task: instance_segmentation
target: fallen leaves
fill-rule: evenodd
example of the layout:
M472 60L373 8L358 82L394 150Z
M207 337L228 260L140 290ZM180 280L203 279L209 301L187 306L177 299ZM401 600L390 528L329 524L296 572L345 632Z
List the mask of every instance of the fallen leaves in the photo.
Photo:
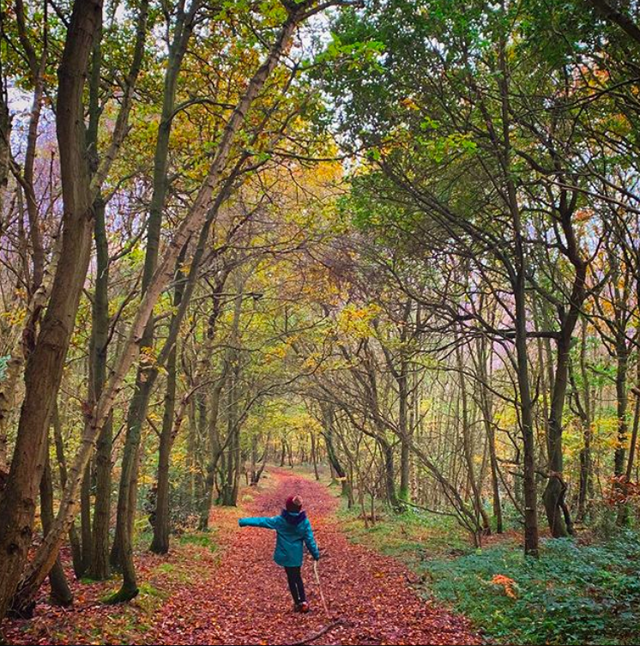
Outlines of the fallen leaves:
M517 586L516 582L512 579L504 575L498 574L492 577L491 583L502 587L506 595L507 596L513 599L517 599Z
M9 644L80 644L105 643L158 644L365 644L480 644L465 620L417 596L407 582L408 572L399 562L347 541L334 514L336 502L325 487L284 470L273 469L268 490L247 490L253 496L241 512L254 515L277 515L286 497L294 491L302 495L320 547L330 555L319 562L319 575L330 614L325 613L310 564L303 568L303 576L312 612L306 615L294 614L284 571L272 561L275 534L267 530L237 528L238 509L221 508L214 510L216 553L196 545L176 545L168 557L143 554L136 560L141 581L147 583L147 590L135 603L115 608L102 605L98 599L114 586L113 582L90 584L75 583L76 599L83 599L68 611L43 604L32 622L8 622L5 633Z

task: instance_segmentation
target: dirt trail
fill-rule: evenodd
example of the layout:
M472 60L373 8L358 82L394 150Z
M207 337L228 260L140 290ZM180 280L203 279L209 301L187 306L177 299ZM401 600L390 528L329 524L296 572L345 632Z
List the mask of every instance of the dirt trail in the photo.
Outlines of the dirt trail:
M313 611L304 616L293 612L284 571L272 561L275 533L261 528L237 528L237 514L217 510L215 520L220 528L218 538L222 545L220 561L203 583L180 590L171 600L171 613L159 615L151 643L166 643L169 636L174 644L293 644L317 632L335 620L343 622L310 644L480 644L464 620L419 597L409 585L405 568L395 560L349 542L340 530L335 514L336 502L325 486L283 470L270 471L273 486L268 491L260 492L241 512L252 515L277 515L287 495L296 492L302 494L319 546L327 555L319 563L323 589L330 612L329 618L324 611L315 581L311 560L306 561L302 574Z

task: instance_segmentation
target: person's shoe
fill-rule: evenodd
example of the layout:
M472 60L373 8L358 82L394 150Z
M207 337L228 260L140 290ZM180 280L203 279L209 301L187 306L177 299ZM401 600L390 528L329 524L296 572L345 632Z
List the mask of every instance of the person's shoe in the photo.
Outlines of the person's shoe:
M300 608L301 604L299 603L294 603L293 611L296 612L301 612Z
M304 601L299 604L299 612L304 613L305 613L309 612L310 608L308 601Z

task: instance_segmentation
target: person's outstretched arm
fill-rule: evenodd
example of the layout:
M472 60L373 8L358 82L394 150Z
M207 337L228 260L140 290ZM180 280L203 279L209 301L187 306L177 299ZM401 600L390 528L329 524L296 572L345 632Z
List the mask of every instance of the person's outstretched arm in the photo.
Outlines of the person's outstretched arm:
M237 521L240 527L248 526L265 528L270 529L275 529L278 516L273 517L251 517L241 518Z
M314 559L316 561L320 559L320 553L316 543L311 525L308 519L304 521L304 543Z

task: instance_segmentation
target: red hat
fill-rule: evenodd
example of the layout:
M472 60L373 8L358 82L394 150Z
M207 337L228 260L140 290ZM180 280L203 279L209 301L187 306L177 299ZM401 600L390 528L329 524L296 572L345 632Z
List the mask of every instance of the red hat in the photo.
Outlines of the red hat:
M296 513L301 511L302 505L302 498L298 495L292 495L287 498L285 504L287 512Z

